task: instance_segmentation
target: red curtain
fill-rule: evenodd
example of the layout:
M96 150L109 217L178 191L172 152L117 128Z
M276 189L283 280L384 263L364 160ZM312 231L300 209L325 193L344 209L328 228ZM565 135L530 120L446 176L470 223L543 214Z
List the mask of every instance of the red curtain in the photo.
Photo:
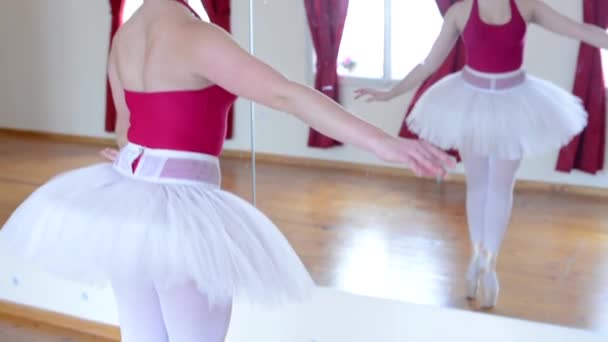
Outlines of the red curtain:
M110 84L108 79L106 79L106 105L105 128L106 132L114 132L116 123L116 114L117 116L115 105L112 96ZM122 16L124 5L127 0L110 0L111 18L110 47L113 38L115 34L120 26L122 22Z
M201 0L203 6L209 17L211 22L219 26L228 32L231 32L231 0ZM227 130L226 138L229 139L233 137L233 131L234 113L232 107L228 115Z
M337 69L337 59L345 23L349 1L347 0L304 0L309 25L317 59L316 67L315 88L323 93L335 101L339 101L339 89ZM327 148L342 144L331 138L325 136L311 128L309 134L308 146L322 148Z
M568 172L575 169L594 174L603 169L605 148L606 98L605 94L606 90L603 75L600 50L585 43L580 44L573 94L581 98L589 115L587 127L582 134L574 138L572 142L561 150L558 160L556 170L564 172ZM584 0L584 21L606 29L608 25L608 0Z
M450 74L458 71L462 69L466 62L465 50L464 45L461 39L459 39L455 46L439 69L425 81L423 83L416 92L406 112L406 119L419 99L424 93L424 92L442 78ZM451 6L461 0L436 0L439 10L443 16ZM402 137L409 138L418 138L415 134L408 129L406 122L404 119L399 135ZM458 157L457 151L450 151L451 154Z

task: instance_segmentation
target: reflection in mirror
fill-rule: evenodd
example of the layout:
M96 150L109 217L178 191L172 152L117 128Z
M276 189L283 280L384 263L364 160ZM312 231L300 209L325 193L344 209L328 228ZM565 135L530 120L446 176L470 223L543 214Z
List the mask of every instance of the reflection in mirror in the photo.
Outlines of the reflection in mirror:
M306 124L282 113L260 105L256 126L258 206L276 222L296 249L319 285L359 295L480 312L483 300L467 300L468 285L466 277L472 252L466 206L467 193L463 165L456 166L447 180L438 185L431 180L415 178L405 167L380 161L376 156L313 131ZM607 217L601 209L606 203L608 180L597 162L605 156L604 141L579 147L589 156L587 166L576 161L573 172L564 172L564 153L558 144L548 151L525 158L514 175L517 179L512 215L496 262L501 291L496 306L486 313L579 328L607 334L603 325L608 309L598 298L604 296L608 273L602 260L606 257L606 242L600 238ZM347 110L395 135L412 137L404 118L419 97L415 95L419 85L389 101L368 102L354 99L356 89L390 89L425 59L441 29L442 15L453 1L426 1L419 3L399 0L351 1L255 2L256 23L254 28L256 55L294 81L308 84L340 102ZM574 88L579 55L579 43L530 25L525 40L523 70L560 87L562 97ZM582 22L585 1L546 0L547 5L566 16ZM443 78L465 62L465 52L461 49L446 58L454 61L455 69L444 68ZM515 0L517 10L526 15L524 2ZM485 3L478 0L485 21ZM331 69L337 71L337 82L331 75ZM331 37L328 41L321 43L324 34ZM316 11L322 2L329 7ZM337 4L348 5L347 13ZM580 120L573 119L573 130Z
M123 22L127 21L133 14L142 4L144 0L125 0L122 14ZM209 23L209 17L203 5L203 1L193 0L187 0L188 4L192 7L201 18Z

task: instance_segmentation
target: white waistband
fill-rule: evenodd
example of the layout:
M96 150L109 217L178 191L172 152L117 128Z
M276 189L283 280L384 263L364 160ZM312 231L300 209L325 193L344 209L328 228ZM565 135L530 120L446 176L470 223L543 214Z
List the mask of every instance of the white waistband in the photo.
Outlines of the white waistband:
M152 149L132 143L128 143L125 147L123 147L114 162L113 168L123 175L136 179L159 183L199 184L204 183L215 187L219 187L221 177L219 163L219 159L215 156L199 153L184 151L160 149ZM190 170L195 172L178 175L167 175L167 167L175 166L175 162L181 163L180 168L192 168ZM133 165L137 159L137 167L133 171Z
M514 76L516 76L520 74L525 73L525 69L521 68L513 71L500 73L493 73L483 72L473 69L466 65L462 68L464 69L471 74L483 78L493 79L510 78Z
M218 157L212 155L201 153L186 151L173 150L165 149L155 149L149 148L136 144L130 142L121 150L127 150L132 151L141 155L144 151L146 155L181 159L198 160L219 163Z

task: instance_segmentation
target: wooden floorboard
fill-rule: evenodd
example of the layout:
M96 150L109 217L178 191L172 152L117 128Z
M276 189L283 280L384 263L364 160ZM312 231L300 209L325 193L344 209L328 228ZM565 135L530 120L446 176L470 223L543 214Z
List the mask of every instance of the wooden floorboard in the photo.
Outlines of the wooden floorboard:
M463 275L468 259L468 239L464 207L464 185L457 183L438 185L434 182L405 177L364 175L359 172L264 163L257 166L258 205L282 230L319 284L359 294L410 302L474 310L476 305L465 300ZM512 224L507 234L498 265L502 289L498 307L487 313L581 328L608 334L608 198L521 189L516 195ZM50 141L34 137L26 139L0 135L0 223L5 221L22 200L38 186L59 172L101 161L96 154L99 147ZM22 321L15 321L3 316L0 320L0 341L90 341L72 332L41 327ZM251 199L251 166L248 160L223 159L223 188L247 199Z

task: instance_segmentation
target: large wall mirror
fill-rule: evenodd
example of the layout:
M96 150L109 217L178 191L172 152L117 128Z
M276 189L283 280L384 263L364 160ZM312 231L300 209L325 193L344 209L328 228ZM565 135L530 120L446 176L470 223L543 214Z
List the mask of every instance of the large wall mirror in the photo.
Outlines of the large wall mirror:
M467 284L465 277L472 252L467 219L464 167L460 163L445 181L415 178L406 168L380 161L376 156L348 145L343 145L310 130L307 125L293 116L256 105L255 135L257 206L274 220L294 246L319 285L353 294L446 308L460 309L606 333L603 325L608 309L599 298L605 295L605 282L608 270L605 266L606 246L603 238L607 217L602 209L606 199L584 195L603 193L608 186L608 181L599 164L586 171L556 172L556 165L563 157L558 149L524 159L516 174L517 179L512 216L499 253L497 270L501 289L497 306L489 311L481 310L478 301L466 300ZM395 135L407 136L404 120L416 91L411 91L390 101L368 103L354 97L358 88L391 88L425 58L441 28L443 20L440 10L450 1L413 2L404 0L296 1L254 1L254 54L294 81L317 87L328 96L333 96L349 111ZM524 67L528 73L546 80L568 91L574 87L579 53L579 43L530 25L526 39ZM336 58L338 89L331 89L332 84L315 84L320 51L325 58ZM547 0L546 5L579 22L583 17L583 1ZM590 154L598 155L596 147L580 146Z

